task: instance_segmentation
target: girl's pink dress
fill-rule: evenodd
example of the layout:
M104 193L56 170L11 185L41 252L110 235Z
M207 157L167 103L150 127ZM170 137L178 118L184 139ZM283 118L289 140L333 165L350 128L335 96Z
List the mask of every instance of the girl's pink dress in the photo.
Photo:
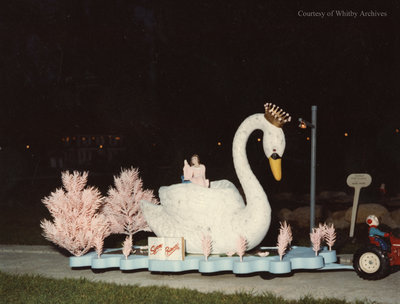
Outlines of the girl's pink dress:
M200 167L190 166L187 164L185 164L183 169L184 175L184 179L187 180L191 181L192 183L200 185L205 187L209 187L209 180L205 178L205 172L206 170L204 165L200 164Z

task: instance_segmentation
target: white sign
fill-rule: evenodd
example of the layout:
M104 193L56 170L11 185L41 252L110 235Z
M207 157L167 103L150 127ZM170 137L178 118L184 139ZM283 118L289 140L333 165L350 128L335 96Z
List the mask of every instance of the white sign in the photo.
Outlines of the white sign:
M184 260L185 254L185 243L183 237L148 237L149 259L162 260Z
M347 177L347 185L354 188L355 190L354 195L352 212L350 230L349 236L352 237L354 236L354 231L357 213L359 198L361 188L363 188L367 187L371 184L372 180L371 176L368 174L359 173L357 174L352 174Z
M352 174L348 176L347 181L348 186L356 188L362 188L367 187L371 184L372 180L371 176L368 174Z

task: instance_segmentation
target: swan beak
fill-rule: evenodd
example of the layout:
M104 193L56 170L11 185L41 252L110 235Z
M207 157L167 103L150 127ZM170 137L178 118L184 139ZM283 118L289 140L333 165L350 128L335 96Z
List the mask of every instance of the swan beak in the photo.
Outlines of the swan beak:
M271 170L274 177L276 181L280 181L282 177L281 162L281 158L276 158L270 157L269 160Z

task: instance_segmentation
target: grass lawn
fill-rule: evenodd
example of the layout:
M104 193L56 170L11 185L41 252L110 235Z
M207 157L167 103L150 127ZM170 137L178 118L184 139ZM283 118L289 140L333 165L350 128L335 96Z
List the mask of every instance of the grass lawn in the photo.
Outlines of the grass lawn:
M185 289L176 289L164 287L146 287L130 286L105 283L91 282L85 279L76 280L72 279L65 279L59 280L46 278L38 276L22 275L11 275L0 272L0 303L22 303L26 304L35 303L50 303L54 304L59 303L125 303L144 303L148 304L155 303L183 303L227 303L231 304L240 303L255 303L272 304L276 303L291 304L299 303L308 304L325 304L366 303L363 301L351 302L335 299L314 299L310 297L306 297L299 300L288 301L270 294L256 295L249 293L239 293L227 295L220 292L206 293Z

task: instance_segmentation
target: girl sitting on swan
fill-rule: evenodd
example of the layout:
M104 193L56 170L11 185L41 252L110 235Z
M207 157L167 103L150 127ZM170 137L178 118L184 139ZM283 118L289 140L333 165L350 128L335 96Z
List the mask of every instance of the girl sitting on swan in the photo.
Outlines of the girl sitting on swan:
M184 177L184 183L185 181L189 181L192 183L203 186L204 187L209 187L209 180L205 178L205 173L206 169L204 165L200 163L199 155L195 154L191 157L191 166L188 164L187 160L184 160L184 165L183 169Z

